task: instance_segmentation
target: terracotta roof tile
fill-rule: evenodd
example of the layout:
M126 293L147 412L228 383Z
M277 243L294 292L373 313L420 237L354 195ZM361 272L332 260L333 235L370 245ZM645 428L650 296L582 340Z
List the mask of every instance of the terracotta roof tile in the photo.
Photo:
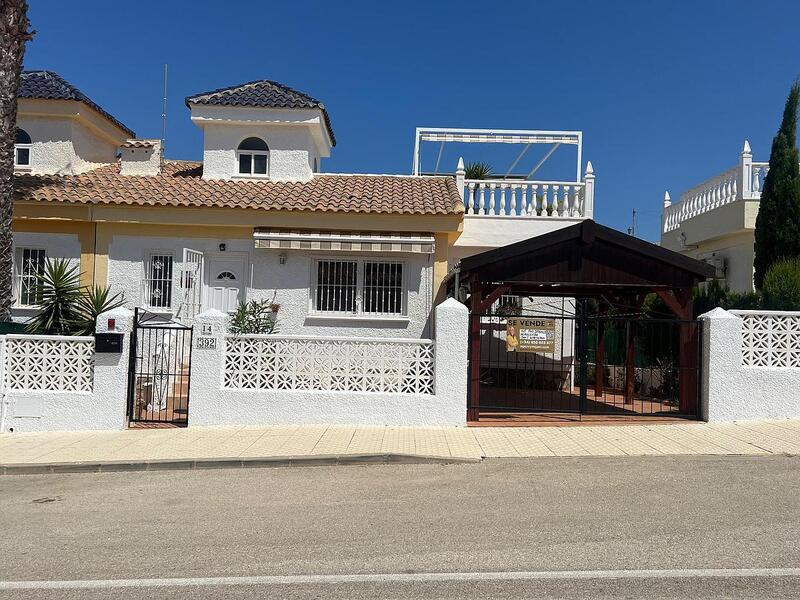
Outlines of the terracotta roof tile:
M202 163L168 160L159 176L122 176L117 164L104 166L80 175L44 175L16 174L14 181L16 201L62 202L66 203L241 208L280 210L435 215L463 215L463 205L453 178L382 175L351 175L317 174L309 182L282 182L202 179Z

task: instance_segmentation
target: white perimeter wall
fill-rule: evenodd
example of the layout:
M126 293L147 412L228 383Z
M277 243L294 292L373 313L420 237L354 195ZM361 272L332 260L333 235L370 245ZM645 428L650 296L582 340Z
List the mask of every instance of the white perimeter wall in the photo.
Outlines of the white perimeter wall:
M701 316L704 323L703 340L703 369L701 417L709 421L730 421L752 419L800 418L800 367L761 367L743 366L743 320L735 315L722 309L718 308ZM771 345L778 341L764 339L764 352L768 353Z
M197 348L197 338L193 352L189 412L189 426L295 424L448 425L464 425L466 420L468 311L465 306L450 298L436 308L436 339L434 377L434 394L395 394L339 391L261 390L223 389L224 341L227 317L216 311L209 311L197 317L198 330L202 330L204 324L210 326L216 341L216 349Z
M70 431L87 430L120 430L126 426L127 381L130 333L132 326L132 314L128 309L121 308L99 315L97 332L108 332L107 323L109 318L114 318L116 322L114 332L123 334L122 353L94 353L92 391L65 391L18 389L7 383L2 395L3 400L0 406L0 432ZM43 367L54 370L59 368L57 357L51 357L52 364ZM0 336L0 352L6 352L6 336ZM5 383L5 376L0 382Z
M405 337L418 338L431 336L433 259L431 255L394 253L387 255L372 253L342 253L328 254L321 252L286 250L287 260L283 266L279 261L280 250L254 249L252 240L208 238L114 236L109 249L108 283L114 291L124 292L128 307L142 306L142 280L144 276L143 258L150 251L172 252L175 257L173 280L173 311L167 314L174 315L182 298L179 283L184 247L205 253L206 269L214 258L224 259L242 257L246 266L246 293L248 299L272 298L277 290L276 300L281 306L278 316L279 333L286 334L345 336ZM319 317L309 315L310 289L312 282L312 261L315 256L331 256L342 259L356 256L404 261L405 265L404 273L407 289L407 317L393 319ZM219 243L226 243L226 252L219 253ZM209 280L209 272L205 273L205 281Z

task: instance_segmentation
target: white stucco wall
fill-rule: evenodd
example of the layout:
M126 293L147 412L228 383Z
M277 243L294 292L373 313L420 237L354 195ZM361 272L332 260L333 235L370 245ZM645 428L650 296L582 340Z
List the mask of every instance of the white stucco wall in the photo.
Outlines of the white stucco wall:
M240 257L245 261L247 299L271 299L276 291L275 301L281 305L278 317L279 332L289 334L348 336L403 337L418 338L431 336L433 258L429 255L393 253L389 256L370 253L338 253L335 257L344 258L354 256L385 257L389 260L403 260L407 290L407 316L387 319L320 317L310 315L309 290L312 283L312 261L315 256L334 256L321 252L286 250L287 264L280 265L279 256L283 251L275 250L253 249L253 240L208 238L114 236L109 248L108 283L114 291L122 291L129 307L142 306L142 281L144 274L143 260L149 251L171 251L175 258L173 277L173 316L178 308L182 296L179 281L184 247L204 252L206 265L205 281L209 281L211 260ZM219 253L219 243L226 243L226 252ZM202 306L208 307L205 293Z
M79 174L105 164L114 162L117 148L116 144L98 135L78 121L68 117L48 117L21 114L18 118L18 126L23 129L30 135L32 143L30 169L22 170L36 174Z
M680 233L684 230L680 229L662 236L662 245L666 248L700 260L716 257L724 259L727 268L725 282L729 289L736 292L753 291L754 233L754 229L737 229L718 236L704 239L700 241L687 235L686 246L680 243Z
M722 309L718 308L701 316L704 324L703 339L703 355L701 417L708 421L727 421L759 419L800 418L800 368L745 367L742 363L742 319Z
M455 242L449 253L449 266L453 267L460 259L492 249L542 235L581 222L583 218L529 218L512 216L464 215L463 231Z
M204 124L204 156L203 177L210 179L231 179L237 177L238 166L236 156L236 149L243 140L249 137L258 137L264 140L269 148L268 175L269 180L286 181L309 180L313 175L314 158L320 158L311 134L305 126L273 125L255 123L247 124Z
M43 431L117 430L126 427L127 378L130 334L133 316L130 310L119 308L98 317L98 332L107 332L108 317L116 319L115 332L124 334L121 353L95 353L93 388L91 392L65 392L18 390L5 390L0 431L26 432ZM4 336L0 336L0 345L5 343Z
M466 417L468 310L461 304L451 298L438 307L436 313L435 394L398 394L321 391L286 391L223 389L224 339L227 317L217 311L209 311L197 317L198 330L205 324L211 325L217 349L193 348L189 411L189 426L293 424L445 425L464 425Z

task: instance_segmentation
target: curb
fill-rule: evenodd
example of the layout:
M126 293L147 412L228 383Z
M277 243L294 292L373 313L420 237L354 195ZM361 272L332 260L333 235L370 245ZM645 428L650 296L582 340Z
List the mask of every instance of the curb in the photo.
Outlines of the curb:
M389 453L385 454L335 455L268 457L244 457L193 459L171 459L136 461L112 461L49 463L28 463L0 465L0 475L52 474L59 473L91 473L184 470L299 467L304 466L336 466L374 464L464 464L479 463L482 459L399 454Z

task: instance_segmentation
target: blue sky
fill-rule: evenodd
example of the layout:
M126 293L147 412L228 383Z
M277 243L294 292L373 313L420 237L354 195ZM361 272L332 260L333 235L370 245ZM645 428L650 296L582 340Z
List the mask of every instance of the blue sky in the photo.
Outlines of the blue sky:
M26 52L25 68L56 70L143 137L160 136L162 63L170 64L167 157L199 159L203 150L200 132L190 121L182 98L193 93L260 78L278 80L320 99L329 109L339 145L323 166L329 172L410 173L415 126L583 130L585 158L592 160L597 177L596 220L620 229L628 227L633 207L639 212L639 235L652 240L658 239L661 199L668 188L675 199L681 190L734 165L745 137L750 140L756 160L766 160L790 83L800 72L800 3L788 0L744 1L444 2L154 2L50 2L31 0L30 18L37 33ZM508 165L505 155L467 156L486 159L503 173Z

